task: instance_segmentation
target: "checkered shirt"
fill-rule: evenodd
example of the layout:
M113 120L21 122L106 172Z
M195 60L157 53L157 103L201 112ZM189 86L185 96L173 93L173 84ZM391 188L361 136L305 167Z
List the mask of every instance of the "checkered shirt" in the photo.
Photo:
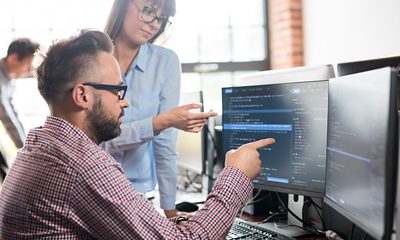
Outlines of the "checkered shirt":
M131 184L124 175L120 164L85 135L85 133L64 120L51 116L46 119L44 126L31 130L23 147L19 152L7 176L0 194L0 239L162 239L221 239L225 238L238 211L242 208L249 197L253 186L251 182L240 170L230 167L223 170L211 193L208 197L204 208L198 211L193 218L184 225L178 225L171 219L166 218L156 211L143 195L135 191Z

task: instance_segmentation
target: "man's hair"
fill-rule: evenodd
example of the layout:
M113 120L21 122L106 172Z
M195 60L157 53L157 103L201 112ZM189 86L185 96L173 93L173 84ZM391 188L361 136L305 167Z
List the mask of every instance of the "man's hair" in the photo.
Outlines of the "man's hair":
M113 53L113 43L107 34L99 31L87 30L83 30L79 35L69 38L71 39L62 40L52 45L48 51L43 61L37 69L38 88L42 96L47 103L51 102L55 103L61 101L66 92L73 88L77 81L83 77L89 76L90 73L94 73L98 64L97 56L101 52Z
M11 54L15 54L19 57L18 58L20 61L27 57L33 56L33 55L39 47L39 43L34 42L27 38L20 38L11 42L11 43L8 48L7 55L7 57L11 55Z

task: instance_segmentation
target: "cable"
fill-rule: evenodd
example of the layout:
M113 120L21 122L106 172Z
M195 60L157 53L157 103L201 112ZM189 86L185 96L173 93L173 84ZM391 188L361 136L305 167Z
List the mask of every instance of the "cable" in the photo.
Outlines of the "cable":
M322 223L322 226L324 230L325 228L325 224L323 219L316 206L317 205L312 204L312 205L316 211Z
M322 207L320 206L316 203L315 202L310 196L309 199L312 203L314 205L319 209L322 210Z
M268 196L265 196L261 198L253 201L254 202L247 203L246 206L255 204L256 203L260 202L268 198L266 197Z
M364 240L368 240L366 239L370 236L366 233L365 233L363 238L361 239Z
M186 174L187 179L188 177L189 183L191 186L197 178L202 176L200 175L202 174L194 173L193 172L194 177L192 179L189 174L189 170L187 168L185 172Z
M311 204L314 208L318 215L322 223L322 226L324 230L325 228L326 230L324 221L322 217L322 216L318 210L319 208L322 212L322 207L318 206L315 202L311 197L308 197L308 199L311 203Z
M261 192L263 190L258 189L258 191L254 196L254 197L247 201L247 202L243 208L242 208L240 213L239 218L241 218L245 208L247 205L252 205L248 203L252 203L258 196Z
M305 224L307 223L299 217L294 213L285 205L280 196L278 192L275 192L277 196L279 201L283 207L284 207L287 212L288 212L299 221Z
M265 219L258 223L259 224L261 224L271 221L273 218L287 215L287 212L277 212L273 213Z
M354 239L353 238L353 234L355 226L355 224L352 224L352 226L350 236L350 240Z
M201 175L197 173L193 172L188 169L186 169L178 174L178 184L177 188L180 190L187 192L195 192L197 193L202 191L202 187L201 180L198 178L202 176Z
M303 215L303 219L305 219L306 218L304 215L304 208L306 207L310 208L310 206L313 206L321 221L322 225L322 229L326 229L325 223L320 212L319 211L318 209L319 207L322 212L322 208L318 206L315 202L311 197L307 197L303 198L305 199L302 210ZM312 221L316 221L316 220L311 218L307 215L307 219L306 224L308 223L311 226L317 230L317 232L322 232L320 233L324 232L320 230L318 228Z
M309 217L307 213L307 215L304 214L309 211L308 210L313 204L313 203L310 198L306 197L304 197L304 203L302 209L302 219L306 219L308 220L303 220L304 226L304 228L308 228L306 227L311 226L313 229L310 231L314 232L314 228L317 232L317 234L320 230L318 228L312 221L316 221L316 220ZM314 207L316 210L322 221L322 217L319 214L318 210ZM305 211L305 208L307 208L307 211Z
M306 230L317 234L325 235L325 232L317 228L313 223L309 221L305 221L299 217L286 206L282 200L278 192L275 192L277 196L279 201L288 213L289 213L299 221L303 223L304 226L302 227ZM312 229L308 228L311 227L312 227ZM304 205L303 206L304 208Z

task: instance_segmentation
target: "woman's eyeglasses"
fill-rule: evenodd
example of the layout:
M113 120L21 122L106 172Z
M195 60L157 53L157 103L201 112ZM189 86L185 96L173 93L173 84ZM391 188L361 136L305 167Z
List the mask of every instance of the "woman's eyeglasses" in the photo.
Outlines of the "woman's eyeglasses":
M166 25L170 23L168 19L168 17L162 16L158 16L155 9L152 8L148 6L145 6L141 7L137 5L135 1L131 1L141 12L141 20L146 23L149 24L155 21L157 21L157 23L161 25L165 24Z

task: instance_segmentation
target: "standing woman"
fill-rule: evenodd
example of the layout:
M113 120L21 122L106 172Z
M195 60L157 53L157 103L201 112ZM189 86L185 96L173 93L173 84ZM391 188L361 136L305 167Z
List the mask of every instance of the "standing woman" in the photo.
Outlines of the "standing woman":
M171 50L151 44L152 42L164 32L170 17L175 15L175 0L115 0L104 31L109 34L115 45L115 56L120 66L124 81L128 86L128 91L126 97L131 106L126 109L122 125L122 134L117 138L105 143L104 147L117 160L122 164L125 174L137 190L143 193L154 190L158 181L160 196L160 205L167 217L176 216L175 206L177 178L176 155L175 151L177 132L176 128L187 131L194 132L200 131L204 125L208 117L215 116L215 112L203 113L190 113L189 109L200 108L199 104L191 104L179 107L180 83L181 67L177 55Z

